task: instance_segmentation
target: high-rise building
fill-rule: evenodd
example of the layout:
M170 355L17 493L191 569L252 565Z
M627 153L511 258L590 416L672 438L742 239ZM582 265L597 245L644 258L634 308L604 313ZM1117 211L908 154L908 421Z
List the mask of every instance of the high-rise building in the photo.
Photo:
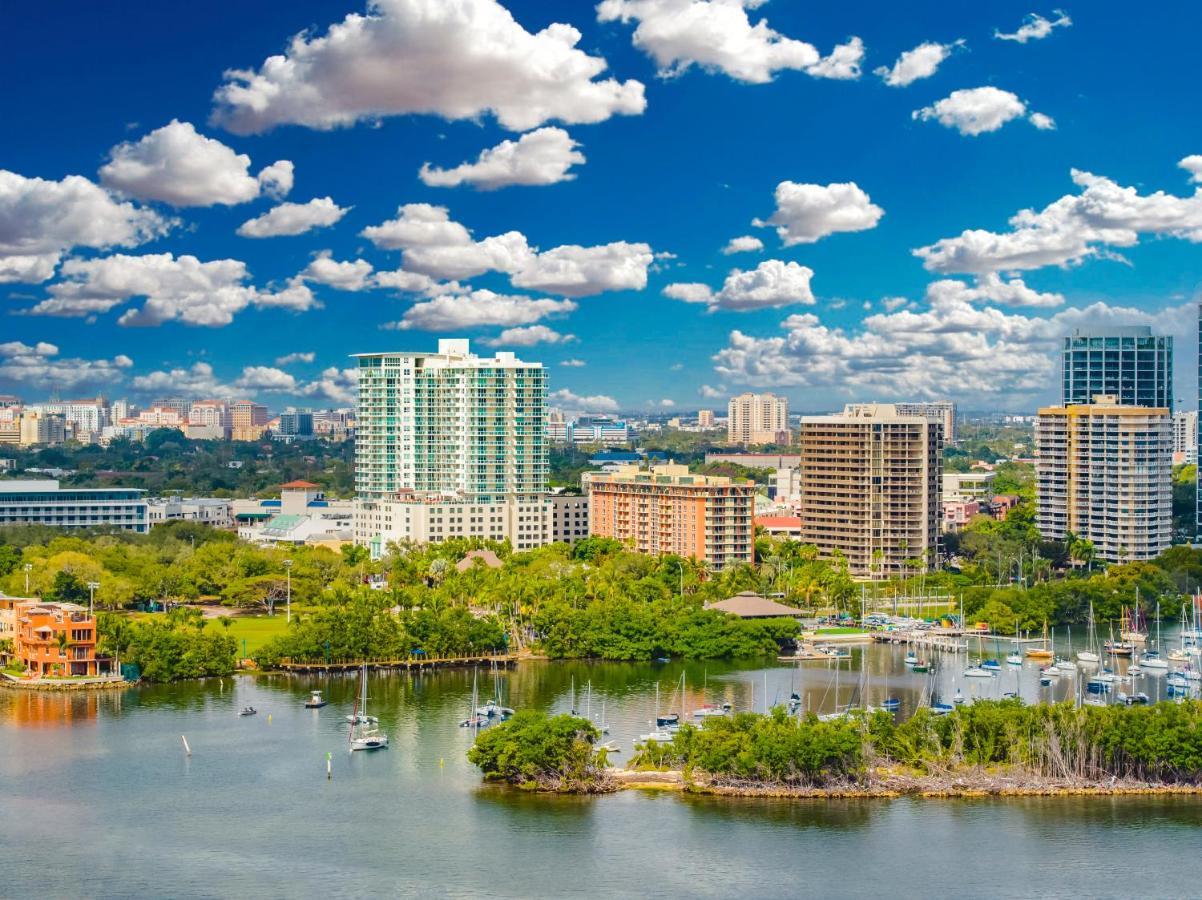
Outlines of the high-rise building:
M788 402L786 398L769 393L759 394L748 392L732 398L728 401L728 442L746 446L757 444L789 444L791 439L788 422Z
M1062 367L1062 406L1090 404L1096 395L1114 396L1119 404L1172 409L1174 399L1172 373L1173 346L1171 336L1154 335L1149 326L1131 326L1102 329L1077 329L1063 340Z
M956 404L951 401L927 401L925 402L896 402L892 404L899 415L910 416L923 416L934 422L940 423L943 427L943 440L945 446L954 442L956 438ZM880 405L876 403L865 404L845 404L845 412L851 412L860 407Z
M551 507L547 498L546 373L541 363L526 363L507 351L486 358L472 355L467 339L441 339L437 351L358 354L359 402L356 418L356 540L379 555L389 541L438 540L462 535L510 540L515 549L527 549L551 541Z
M698 411L697 422L699 428L704 429L710 429L714 428L715 423L713 410L703 409Z
M878 578L936 566L941 515L942 425L923 415L901 415L893 404L861 404L839 415L802 417L800 444L802 542L816 546L825 558L842 553L852 575Z
M229 404L229 417L231 429L231 439L235 441L255 441L261 438L268 422L268 411L266 406L247 400L235 400Z
M296 440L308 440L314 438L314 418L312 412L307 410L297 410L291 408L280 414L277 434L277 438L283 441L290 442Z
M150 405L151 407L166 408L175 410L178 414L181 422L186 422L193 402L184 398L161 398L153 401Z
M1198 412L1193 410L1175 412L1172 417L1173 431L1173 463L1183 463L1196 464L1198 460Z
M62 444L66 439L66 421L62 415L27 409L20 415L20 436L19 441L22 446L49 445Z
M754 562L753 524L755 484L723 477L689 474L687 466L667 464L644 469L635 463L609 472L586 472L581 480L588 495L589 534L608 537L628 543L635 551L656 555L671 553L703 561L716 570L737 562Z
M1064 540L1070 532L1093 543L1097 558L1113 562L1152 559L1170 546L1172 537L1171 480L1172 429L1168 407L1145 407L1122 404L1112 395L1097 395L1092 403L1040 408L1035 431L1036 463L1037 527L1047 540Z

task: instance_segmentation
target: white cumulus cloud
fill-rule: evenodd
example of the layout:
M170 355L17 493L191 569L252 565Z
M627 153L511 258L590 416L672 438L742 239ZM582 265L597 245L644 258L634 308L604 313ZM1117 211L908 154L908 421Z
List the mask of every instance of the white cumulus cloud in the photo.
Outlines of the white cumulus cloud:
M695 65L707 71L722 72L737 80L752 83L770 82L779 70L801 70L816 77L839 78L857 78L864 50L860 38L852 38L824 58L812 44L785 36L770 27L765 17L752 22L747 11L761 6L766 0L603 0L597 6L598 22L637 22L632 38L634 45L655 59L662 77L676 77Z
M167 233L174 223L151 210L117 200L107 191L82 176L70 175L59 181L25 177L0 168L0 282L41 282L51 278L64 253L76 247L96 249L137 246Z
M248 366L243 368L241 374L234 384L238 390L243 391L291 392L297 388L297 381L295 377L279 368L267 366Z
M11 382L29 385L44 392L50 392L82 385L106 386L122 380L134 363L127 355L117 355L112 360L60 357L60 347L47 341L31 345L18 341L0 342L0 382Z
M1202 155L1194 154L1186 157L1179 161L1178 166L1191 174L1190 181L1196 183L1202 183Z
M577 358L571 358L560 361L560 365L564 367L577 368L586 366L586 362Z
M262 238L299 235L318 227L327 227L336 223L349 211L350 207L339 207L329 196L321 198L315 198L305 203L281 203L262 215L244 222L237 230L238 235L250 238Z
M1004 33L999 30L995 30L994 38L1024 44L1032 40L1038 40L1048 37L1052 32L1054 28L1071 26L1072 22L1071 18L1062 10L1055 10L1056 19L1050 20L1036 13L1029 14L1024 20L1023 24L1013 33Z
M543 325L533 325L505 329L495 338L487 339L483 342L489 346L502 347L508 346L529 347L541 344L561 344L576 341L575 335L561 333Z
M341 405L349 405L355 403L357 399L358 370L354 368L339 369L335 367L328 367L322 371L320 378L305 384L298 389L297 393L302 396L328 400Z
M453 120L476 119L490 112L504 128L525 132L553 119L569 123L595 123L619 114L641 114L646 106L642 83L601 77L607 63L576 48L582 34L569 24L553 23L537 33L530 33L496 0L371 0L365 14L351 13L320 35L301 33L293 37L284 53L270 57L258 68L226 71L226 82L215 92L214 122L237 134L258 133L285 123L327 129L392 115L431 114Z
M996 131L1010 121L1028 115L1028 105L1014 93L990 86L957 90L932 105L914 111L911 116L915 120L933 120L949 128L954 128L964 135L973 136ZM1054 128L1055 122L1044 113L1030 112L1029 119L1036 128L1043 130Z
M177 207L202 207L239 204L255 199L265 190L273 196L283 195L292 187L293 163L284 159L266 167L257 178L250 175L251 158L244 154L238 154L220 141L200 135L191 123L173 120L168 124L149 133L136 142L124 142L112 148L109 161L99 171L100 179L106 186L136 198L161 201Z
M302 280L318 283L346 291L360 291L373 286L372 278L373 266L365 260L341 261L333 260L330 250L322 250L318 254L299 275Z
M815 242L831 234L842 232L856 232L874 228L884 214L884 210L870 201L870 196L854 183L808 184L782 181L775 190L776 211L766 220L755 219L752 224L758 227L775 226L778 235L785 246Z
M311 363L315 361L316 354L311 351L297 351L276 358L275 362L277 366L282 366L300 362L305 363Z
M448 331L487 326L509 327L533 324L546 317L573 312L578 304L570 300L537 299L518 295L502 295L482 289L459 295L440 296L416 303L405 311L400 321L391 327L402 330Z
M579 395L569 389L560 389L548 394L548 400L552 405L576 412L618 412L619 404L613 397L606 395Z
M453 187L468 183L481 190L494 190L509 186L526 186L549 185L576 178L569 170L572 166L585 164L586 158L577 148L579 144L562 128L546 127L522 135L517 141L507 140L482 152L474 163L464 163L450 169L442 169L425 162L418 175L426 185L437 187Z
M887 85L895 87L904 87L914 82L934 75L941 63L947 59L955 48L964 44L963 40L948 44L934 42L925 42L901 54L892 67L879 67L874 71Z
M731 239L723 248L721 252L725 255L730 255L743 252L757 252L763 250L764 245L761 239L753 236L740 236Z
M1097 256L1114 256L1113 249L1137 246L1141 234L1179 238L1195 243L1202 243L1202 188L1183 198L1160 191L1143 196L1133 187L1122 187L1111 179L1072 169L1072 179L1082 192L1061 197L1041 210L1024 209L1010 219L1011 231L997 233L974 228L913 251L931 272L983 274L990 272L1036 269L1051 265L1066 266Z
M729 273L721 289L715 293L706 284L690 283L669 284L663 291L665 296L686 302L705 303L711 311L722 309L736 311L745 311L796 304L813 305L815 301L810 284L814 270L796 263L772 259L763 261L753 270L746 271L735 269Z

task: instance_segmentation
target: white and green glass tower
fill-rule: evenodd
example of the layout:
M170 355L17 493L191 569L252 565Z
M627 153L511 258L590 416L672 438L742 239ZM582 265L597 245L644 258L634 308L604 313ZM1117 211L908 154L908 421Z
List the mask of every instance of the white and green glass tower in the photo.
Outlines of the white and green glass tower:
M511 540L517 549L542 543L539 523L547 503L546 371L541 363L524 362L508 351L482 358L472 354L467 339L442 339L436 352L358 353L359 395L356 423L356 488L363 514L356 526L356 539L366 543L384 533L388 540L441 540L455 535Z

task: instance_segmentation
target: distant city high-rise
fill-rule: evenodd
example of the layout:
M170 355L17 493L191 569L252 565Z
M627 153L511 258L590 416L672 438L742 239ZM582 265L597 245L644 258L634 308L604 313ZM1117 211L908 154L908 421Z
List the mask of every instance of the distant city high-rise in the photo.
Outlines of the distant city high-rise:
M468 340L442 339L436 352L358 353L359 401L356 417L356 542L367 545L378 556L388 541L437 541L460 535L510 541L515 549L527 549L549 541L552 524L550 503L547 499L546 372L541 363L526 363L506 351L487 358L471 354Z
M1193 410L1175 412L1172 417L1173 429L1173 451L1175 463L1197 463L1198 435L1198 412Z
M1092 403L1040 408L1035 431L1036 463L1037 528L1047 540L1064 540L1070 532L1093 543L1098 558L1111 562L1153 559L1172 544L1171 474L1172 430L1169 408L1123 405L1110 395L1098 395Z
M858 404L839 415L802 416L799 448L800 458L802 543L815 545L826 559L838 552L845 557L852 575L879 578L910 571L916 560L919 568L933 568L937 563L942 481L942 424L922 415L901 415L893 404Z
M955 403L951 401L926 401L924 402L896 402L892 404L897 414L905 416L922 416L933 422L941 423L943 429L943 441L945 445L956 441L956 420L957 412ZM878 405L877 403L850 403L845 405L844 412L850 414L860 408Z
M713 411L708 409L703 409L698 411L697 422L699 428L706 429L712 429L715 424L715 419Z
M268 410L265 406L250 400L238 400L229 403L229 418L231 429L231 439L237 441L256 441L262 437L268 422Z
M1171 336L1154 335L1149 326L1131 326L1102 329L1077 329L1063 339L1062 368L1062 405L1090 404L1096 395L1114 396L1118 404L1166 408L1172 411L1174 398L1172 372L1173 348Z
M728 403L728 442L746 446L760 444L790 444L791 438L788 422L788 402L786 398L770 393L759 394L747 392L730 399Z

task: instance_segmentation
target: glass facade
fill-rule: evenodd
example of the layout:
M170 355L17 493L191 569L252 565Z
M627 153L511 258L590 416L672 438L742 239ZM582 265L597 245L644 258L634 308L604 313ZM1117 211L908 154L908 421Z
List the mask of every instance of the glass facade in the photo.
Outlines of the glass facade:
M1063 405L1091 404L1098 394L1114 395L1121 405L1173 408L1172 357L1172 337L1153 335L1149 327L1131 327L1094 331L1077 330L1064 338L1062 358Z

